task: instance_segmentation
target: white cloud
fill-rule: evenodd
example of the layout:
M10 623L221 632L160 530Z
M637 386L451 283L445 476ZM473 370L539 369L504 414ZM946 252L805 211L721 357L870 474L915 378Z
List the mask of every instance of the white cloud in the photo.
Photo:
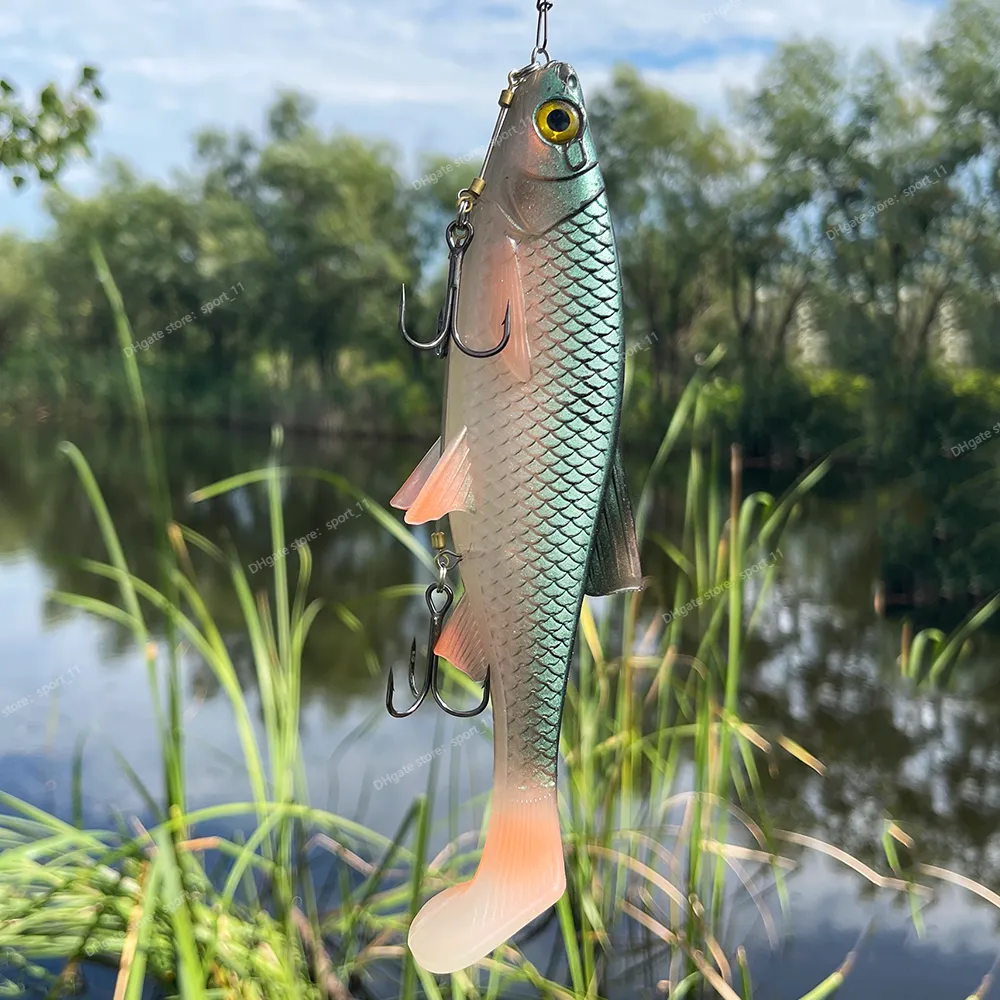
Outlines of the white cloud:
M747 52L708 59L695 60L671 70L646 72L646 77L649 82L661 87L706 111L722 116L728 107L728 93L733 90L751 87L767 58L766 54L758 52Z
M5 0L0 26L5 51L0 73L31 89L54 77L69 83L75 67L89 62L100 66L110 101L96 148L134 161L142 171L165 178L171 167L188 163L191 133L205 125L259 127L265 107L278 87L303 90L319 100L321 123L394 139L413 159L416 150L432 148L454 153L481 144L493 124L496 98L509 70L527 61L534 39L535 11L531 0L473 0L461 6L439 0L147 0L78 0L39 7L36 0ZM805 5L793 0L709 0L699 5L664 4L659 0L557 0L551 15L551 53L575 62L590 92L603 82L616 61L635 61L656 82L708 111L723 113L729 88L751 86L772 44L793 35L822 36L852 52L868 45L893 53L901 39L923 38L936 6L902 0L820 0ZM0 202L0 226L12 220L4 197Z

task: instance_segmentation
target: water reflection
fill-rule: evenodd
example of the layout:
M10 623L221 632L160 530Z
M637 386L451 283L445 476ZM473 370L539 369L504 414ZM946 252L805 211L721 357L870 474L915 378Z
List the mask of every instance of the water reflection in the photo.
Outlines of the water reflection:
M315 533L312 593L332 605L346 604L365 622L364 634L353 632L334 614L318 618L303 663L303 691L326 700L333 714L343 713L353 697L367 698L380 686L366 665L369 648L383 662L402 658L408 644L400 608L392 601L374 597L379 588L413 581L417 568L411 555L368 517L359 515L330 530L326 524L354 507L357 501L314 479L301 478L285 484L284 512L288 542ZM80 569L80 559L107 560L93 514L69 462L55 454L60 435L50 427L0 431L0 555L26 550L48 571L50 590L82 593L114 602L117 585ZM266 464L268 434L225 434L179 427L164 436L174 518L239 556L254 587L271 574L250 574L249 566L273 553L265 488L251 487L195 505L188 499L191 492L207 483ZM157 580L152 514L144 485L138 441L127 429L115 428L72 435L93 467L134 574L153 583ZM332 444L327 440L306 438L289 440L282 456L289 466L315 465L340 472L384 503L408 473L406 465L413 448L379 446L377 463L372 461L371 443ZM222 633L228 637L242 635L243 617L226 568L205 559L197 560L199 586ZM108 626L105 640L112 655L124 655L131 639L126 631ZM234 638L229 651L242 677L250 677L250 650ZM46 608L47 620L62 620L66 613L53 605ZM298 573L298 559L293 554L287 562L291 574ZM213 684L206 674L200 683Z

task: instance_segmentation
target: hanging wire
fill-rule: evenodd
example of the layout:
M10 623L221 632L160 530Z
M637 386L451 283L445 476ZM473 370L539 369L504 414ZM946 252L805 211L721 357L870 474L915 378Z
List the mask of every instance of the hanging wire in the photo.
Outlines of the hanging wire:
M537 0L536 6L538 11L538 22L536 34L536 43L531 55L531 63L536 64L539 56L545 55L545 64L551 61L547 48L548 42L548 15L553 6L552 0Z

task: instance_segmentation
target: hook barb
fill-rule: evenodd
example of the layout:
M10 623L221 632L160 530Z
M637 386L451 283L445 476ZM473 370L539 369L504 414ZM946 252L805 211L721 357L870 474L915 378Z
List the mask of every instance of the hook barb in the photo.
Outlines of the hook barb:
M494 348L484 351L475 351L464 344L459 334L455 321L456 317L450 317L450 327L448 332L458 348L469 357L477 359L488 359L499 355L508 345L511 335L511 306L508 300L504 323L504 332L500 343ZM457 313L457 294L454 305Z
M436 684L432 688L433 698L440 708L450 715L457 718L473 718L483 713L488 706L490 699L490 675L488 669L483 688L483 696L480 704L473 709L466 711L461 711L454 709L445 702Z
M393 672L391 667L388 676L386 698L386 707L390 715L399 719L406 718L414 714L421 706L425 700L430 690L430 672L426 677L422 689L418 691L415 681L415 668L417 656L416 640L414 638L411 648L408 672L408 681L411 692L416 700L411 707L403 711L397 710L394 705L394 681Z
M404 340L413 348L423 351L440 350L447 340L447 334L439 329L438 335L433 341L426 343L415 340L408 332L406 326L406 287L403 283L401 290L401 295L399 313L399 329Z

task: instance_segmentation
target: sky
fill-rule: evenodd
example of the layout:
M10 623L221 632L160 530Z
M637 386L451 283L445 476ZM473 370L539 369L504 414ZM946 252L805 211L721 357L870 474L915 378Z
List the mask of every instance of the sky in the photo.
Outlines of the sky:
M204 126L261 130L265 112L279 89L297 89L316 99L320 125L390 139L401 148L404 170L414 175L421 150L461 156L487 142L496 116L496 99L509 71L527 63L534 41L536 10L531 0L191 0L4 0L0 4L0 74L31 94L50 81L74 83L82 64L99 66L107 97L94 147L97 162L72 166L63 182L80 193L94 188L102 158L123 157L145 176L163 179L191 164L192 135ZM707 0L703 3L678 3L667 0L556 0L549 20L551 56L574 63L587 91L603 85L616 62L633 62L652 81L709 113L725 117L729 91L750 87L775 44L793 37L824 37L851 54L869 46L894 55L901 41L923 40L943 0ZM0 227L40 233L46 222L37 185L21 195L0 179Z

